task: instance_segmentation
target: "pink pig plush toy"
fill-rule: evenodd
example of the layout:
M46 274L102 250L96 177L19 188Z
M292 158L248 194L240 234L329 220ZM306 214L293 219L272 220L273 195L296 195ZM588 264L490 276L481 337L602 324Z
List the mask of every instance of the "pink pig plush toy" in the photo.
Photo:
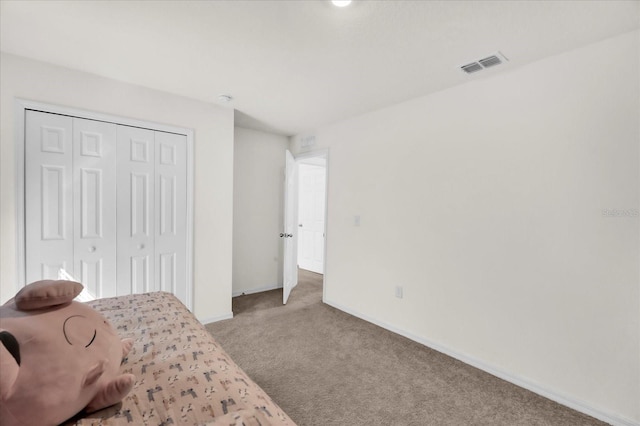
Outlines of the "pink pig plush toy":
M135 381L135 375L119 373L121 361L134 344L132 339L120 339L113 328L103 316L87 305L73 300L82 290L82 284L69 281L55 281L47 280L33 283L20 290L16 296L0 308L0 422L3 426L56 425L68 419L81 411L92 412L117 403L130 391Z

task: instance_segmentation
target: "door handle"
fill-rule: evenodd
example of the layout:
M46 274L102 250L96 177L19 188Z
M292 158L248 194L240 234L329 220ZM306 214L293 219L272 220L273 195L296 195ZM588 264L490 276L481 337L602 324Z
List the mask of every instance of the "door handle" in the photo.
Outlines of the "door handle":
M302 227L303 227L303 224L300 224L297 226Z
M90 246L92 247L89 247L88 251L92 253L95 252L96 248L95 246Z
M281 239L282 237L287 238L292 238L293 236L293 234L281 233L280 234Z

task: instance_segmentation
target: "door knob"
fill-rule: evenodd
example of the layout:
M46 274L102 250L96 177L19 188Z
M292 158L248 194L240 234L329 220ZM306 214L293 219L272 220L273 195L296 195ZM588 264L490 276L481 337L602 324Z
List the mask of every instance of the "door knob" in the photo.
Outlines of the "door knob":
M286 234L285 236L289 238L292 238L293 236L293 234Z
M297 226L302 227L303 227L303 224L300 224Z
M280 236L281 238L286 236L285 235L284 233L280 233Z
M95 246L90 246L88 250L92 253L95 252L96 248Z
M138 247L138 249L142 250L142 248L143 250L145 246L144 245L144 244L139 244Z

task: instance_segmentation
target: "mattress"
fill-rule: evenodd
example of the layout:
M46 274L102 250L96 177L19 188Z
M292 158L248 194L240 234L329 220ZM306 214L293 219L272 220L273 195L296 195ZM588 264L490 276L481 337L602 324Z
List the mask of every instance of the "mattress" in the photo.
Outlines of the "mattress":
M82 413L66 423L72 425L244 425L295 425L279 406L254 382L235 363L185 306L172 294L163 291L96 300L88 303L103 314L112 324L122 338L131 337L136 343L121 364L121 372L134 374L137 380L132 390L120 404L89 414Z

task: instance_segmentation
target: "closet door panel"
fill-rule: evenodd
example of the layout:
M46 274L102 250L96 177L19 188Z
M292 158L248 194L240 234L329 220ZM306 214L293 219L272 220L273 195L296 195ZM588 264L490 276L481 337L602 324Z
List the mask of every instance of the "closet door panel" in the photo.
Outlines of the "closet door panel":
M117 126L118 171L117 182L118 189L117 198L117 219L118 223L117 240L117 269L118 295L147 292L159 289L154 276L155 266L154 241L155 218L154 211L155 187L155 142L154 131L126 126Z
M25 213L26 279L27 283L43 279L57 279L59 270L63 269L72 274L74 273L73 254L73 199L72 195L73 175L72 121L70 117L27 110L25 130Z
M73 118L74 164L74 189L73 194L75 218L74 223L74 266L76 277L94 297L111 297L116 295L116 213L114 207L116 203L116 125L98 121Z
M155 202L156 222L155 248L156 258L156 272L160 290L171 292L181 300L186 301L186 215L186 136L161 132L155 132L156 148L156 198Z

